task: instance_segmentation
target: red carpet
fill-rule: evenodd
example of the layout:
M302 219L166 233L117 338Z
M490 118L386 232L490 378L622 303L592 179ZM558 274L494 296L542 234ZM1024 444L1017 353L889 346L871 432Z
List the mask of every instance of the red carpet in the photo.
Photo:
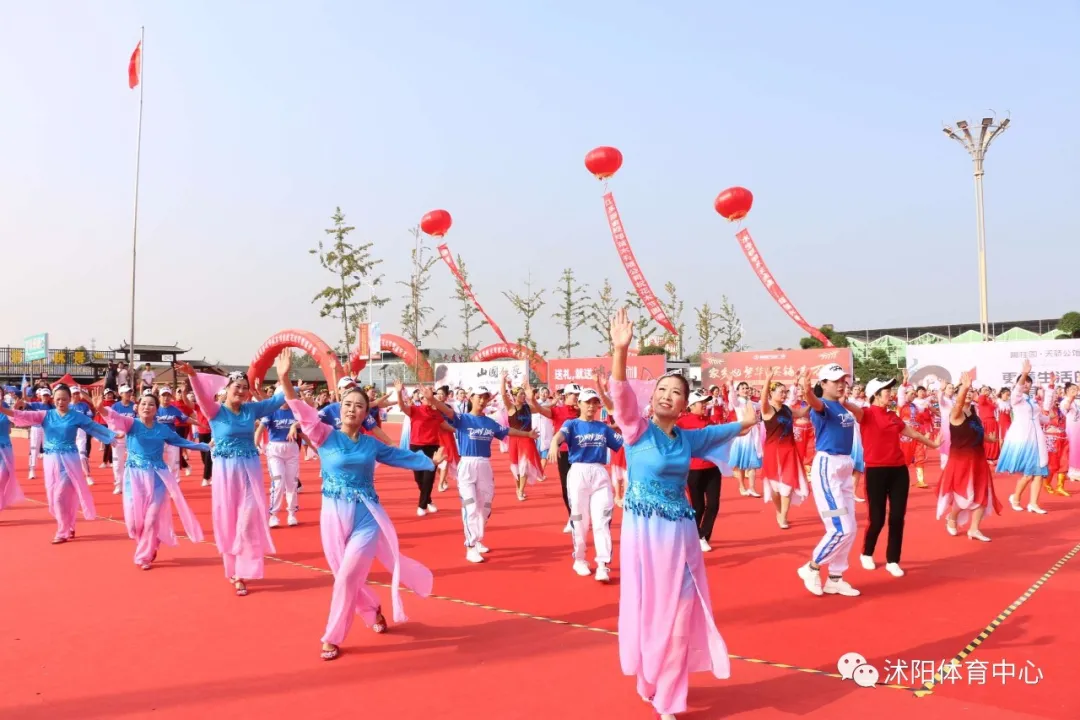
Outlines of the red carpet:
M494 458L499 487L486 544L493 549L486 564L466 564L455 488L435 496L440 513L418 519L411 473L379 469L379 493L398 530L404 551L434 570L436 598L405 596L410 622L378 637L357 622L339 660L327 664L317 657L332 585L319 542L317 462L303 463L300 526L272 531L280 553L246 599L234 597L212 543L164 548L153 571L143 573L132 564L133 546L121 522L79 522L76 542L50 546L55 526L43 505L42 481L25 481L25 441L14 440L23 488L34 501L0 514L3 560L0 564L0 718L229 717L337 717L487 719L536 718L651 718L651 710L636 697L633 679L620 675L617 650L618 566L610 587L574 574L557 476L531 489L527 502L516 502L504 455ZM847 578L864 592L862 598L812 597L794 574L822 533L811 501L795 511L791 530L781 532L763 501L740 497L733 482L727 479L708 566L716 620L735 659L730 681L692 675L689 719L823 717L870 712L882 718L943 718L966 714L989 718L1080 718L1080 701L1071 690L1070 653L1080 642L1072 611L1080 598L1080 557L1065 563L965 659L986 665L986 684L974 684L962 665L960 681L939 683L927 697L886 686L864 689L834 677L839 656L857 651L881 671L881 683L920 686L907 667L953 658L1080 542L1080 498L1043 497L1048 516L1006 511L984 523L989 545L949 536L933 517L932 491L912 489L901 579L860 569L856 551ZM123 518L107 470L93 470L99 516ZM197 458L191 476L180 483L210 534L209 488L200 488ZM1039 684L1027 684L1019 676L1023 667L1043 673ZM1012 487L1007 477L997 479L1003 503ZM380 566L371 579L387 582ZM885 676L902 662L906 672ZM884 536L876 554L883 563Z

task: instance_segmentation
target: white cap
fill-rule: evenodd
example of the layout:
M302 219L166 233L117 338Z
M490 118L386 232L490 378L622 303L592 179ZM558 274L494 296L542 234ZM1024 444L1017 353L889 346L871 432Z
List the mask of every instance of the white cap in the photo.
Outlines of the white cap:
M579 402L588 402L592 400L597 400L598 402L600 398L597 391L591 388L584 388L579 395Z
M346 376L340 379L337 384L337 389L342 390L346 389L355 385L355 380L351 377Z
M155 395L153 390L149 388L148 388L144 390L143 391L141 395L144 397L154 397L154 394Z
M491 395L491 393L486 386L481 385L474 388L470 390L470 395Z
M36 394L43 397L47 396L51 396L53 394L49 388L39 388Z
M128 385L123 385L119 387L119 392L122 393L132 392L132 388Z
M840 364L834 364L823 366L819 372L818 377L818 381L837 381L849 375Z
M158 390L159 395L174 394L171 388L167 386L163 386Z
M104 394L116 394L116 391L110 388L106 388L104 391Z
M75 384L70 387L70 391L74 394L75 393L82 393L84 392L81 386Z
M563 389L563 393L566 395L574 394L579 395L582 393L582 389L578 384L573 383L566 385Z
M691 392L688 399L688 405L692 405L697 403L711 400L711 396L702 390L696 390Z
M868 398L872 398L881 390L892 386L896 383L896 379L882 380L874 377L866 386L865 391Z

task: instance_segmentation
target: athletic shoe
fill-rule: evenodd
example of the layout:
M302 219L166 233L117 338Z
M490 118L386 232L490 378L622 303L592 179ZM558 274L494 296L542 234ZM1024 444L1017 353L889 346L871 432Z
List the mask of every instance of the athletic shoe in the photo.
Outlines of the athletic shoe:
M482 544L481 542L476 543L476 548L480 554L486 554L490 552L490 549Z
M876 564L871 556L861 555L860 560L862 567L866 570L872 570L876 569Z
M809 563L799 567L797 571L798 575L802 579L807 590L813 594L819 596L823 594L822 586L821 582L820 571L811 569Z
M280 523L279 519L276 515L272 515L269 519L269 527L274 528L279 527Z
M289 513L287 523L288 526L297 526L299 523L297 518L294 513Z
M824 593L829 594L837 594L849 597L855 597L861 595L860 591L854 588L846 581L842 579L837 580L830 577L826 582L823 588Z
M608 567L604 564L598 564L595 574L595 579L600 582L606 583L610 581L610 573Z
M710 552L712 549L708 541L704 538L700 538L700 547L703 552Z
M588 576L592 574L592 573L588 565L585 561L575 561L573 568L576 573L580 576Z
M467 549L466 558L467 561L473 563L480 563L484 562L484 558L476 547Z
M429 504L426 509L428 513L435 513L439 510L438 509L434 504Z
M422 517L426 515L427 513L425 509L423 508L417 508L417 512L416 513L418 517Z
M898 578L904 576L904 572L901 568L898 563L887 563L885 567L886 571L890 573L893 576Z

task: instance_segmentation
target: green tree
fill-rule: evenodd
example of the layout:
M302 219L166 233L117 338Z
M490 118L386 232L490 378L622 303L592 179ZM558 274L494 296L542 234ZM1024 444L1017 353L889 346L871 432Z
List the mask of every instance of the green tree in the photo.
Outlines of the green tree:
M714 312L707 302L700 307L694 310L696 317L696 328L698 335L698 354L712 351L712 345L720 333L720 328L716 323L720 319L720 315Z
M317 360L305 352L292 351L292 366L295 368L314 368L319 366Z
M462 344L457 350L467 357L471 356L478 348L478 344L472 342L472 334L488 324L482 317L476 318L481 314L466 289L468 285L469 277L464 260L459 254L455 260L460 273L460 279L455 278L456 286L456 292L453 298L459 302L460 306L459 315L463 324L463 335Z
M522 316L524 323L524 332L517 340L519 344L535 352L537 348L537 342L533 339L531 325L534 318L544 304L543 298L544 289L534 293L531 289L531 272L526 279L526 293L522 295L508 291L503 292L504 296L510 301L516 312Z
M588 306L586 296L587 285L578 285L572 268L565 268L562 274L556 293L559 298L558 310L553 314L554 318L559 320L566 334L566 342L557 348L567 358L571 357L572 350L581 343L573 339L573 332L585 324L588 318L587 313Z
M1071 311L1064 314L1060 321L1057 329L1070 338L1080 338L1080 312Z
M646 345L641 347L638 354L641 356L654 355L666 355L666 351L664 347L655 345Z
M601 339L605 352L611 353L610 321L618 309L618 304L609 280L606 278L597 298L588 305L588 318L589 326Z
M673 337L669 332L665 338L664 345L671 339L675 339L675 355L681 358L683 354L683 337L685 330L685 326L682 322L682 315L685 303L678 298L676 286L670 281L665 284L665 291L668 297L666 302L658 299L659 304L676 332Z
M343 336L338 345L339 350L347 354L353 346L357 330L353 324L368 319L370 306L383 307L390 299L376 297L374 287L382 284L383 276L374 274L376 266L383 261L371 257L372 242L354 245L347 238L357 228L347 225L342 209L338 206L332 216L334 226L324 231L333 238L330 242L319 241L316 248L309 250L309 254L316 255L322 267L336 276L335 283L326 287L312 299L312 304L321 303L320 317L329 317L342 320L343 326ZM355 299L364 284L371 289L367 300Z
M719 335L722 352L739 352L748 349L742 341L744 336L743 326L734 306L724 294L721 299L721 306L719 312Z
M849 343L845 337L836 333L832 324L827 324L818 328L821 333L832 342L835 347L849 347ZM802 338L799 343L802 349L811 349L824 347L823 343L811 336Z
M855 376L860 382L865 383L874 378L887 379L899 377L902 371L898 366L889 359L888 354L883 348L873 348L870 353L865 359L855 358L854 369Z
M432 267L438 262L439 258L430 254L430 250L423 241L420 228L416 226L408 230L414 240L414 247L411 251L412 273L408 281L397 281L404 286L408 289L404 297L406 304L402 311L400 321L405 337L419 350L428 337L437 336L438 331L445 328L445 315L434 321L430 320L435 310L425 304L425 297L430 285Z

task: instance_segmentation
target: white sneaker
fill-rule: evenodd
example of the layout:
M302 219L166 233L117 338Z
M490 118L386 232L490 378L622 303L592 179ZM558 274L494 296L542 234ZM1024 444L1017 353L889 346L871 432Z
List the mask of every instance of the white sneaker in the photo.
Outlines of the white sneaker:
M580 576L588 576L592 574L590 569L588 565L585 561L575 561L573 568L576 573Z
M606 583L610 581L610 573L607 565L599 562L595 574L595 579L600 582Z
M295 514L291 513L288 515L287 526L297 526L299 523L297 518Z
M894 577L902 577L905 573L897 563L887 563L885 567L886 571L890 573Z
M29 472L28 479L35 479L36 476L34 471L32 470Z
M434 513L438 512L438 508L433 504L429 504L426 509L428 513Z
M276 515L272 515L269 520L269 527L274 528L279 527L280 523L279 519Z
M104 463L102 463L99 465L99 469L104 469L108 466Z
M819 596L823 595L820 572L811 569L808 563L799 567L797 571L798 575L802 579L807 590L813 594Z
M88 486L92 486L95 484L93 480L93 479L88 476L87 475L86 482Z
M418 517L422 517L426 515L427 513L425 509L423 508L417 508L417 512L416 513Z
M480 554L486 554L490 552L490 549L478 541L475 546Z
M206 479L203 479L201 485L202 487L206 487L210 485L210 481Z
M573 529L572 521L568 521L566 525L563 529L562 532L566 534L572 533Z
M855 597L861 595L860 591L854 588L846 581L842 579L836 580L829 578L824 585L823 592L827 594L837 594L849 597Z
M185 468L185 476L190 476L191 474L190 466L189 468Z
M118 495L122 493L122 486L118 484L114 484L113 495Z
M867 570L872 570L876 569L876 564L871 556L861 555L860 560L862 567Z
M476 547L467 549L466 558L467 561L473 563L480 563L484 562L484 558Z
M713 549L705 538L700 538L700 545L702 552L709 552Z

